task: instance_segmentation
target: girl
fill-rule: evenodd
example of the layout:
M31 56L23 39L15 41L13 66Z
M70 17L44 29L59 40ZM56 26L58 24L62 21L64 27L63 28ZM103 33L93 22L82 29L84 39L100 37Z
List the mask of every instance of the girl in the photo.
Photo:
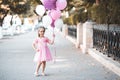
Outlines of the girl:
M34 57L34 61L38 63L37 64L36 69L34 74L37 76L38 76L38 74L40 66L42 66L42 75L44 76L45 75L44 70L45 72L46 62L47 61L53 60L52 59L51 54L49 49L47 45L47 43L51 44L55 43L54 42L55 35L53 33L53 40L49 40L48 38L44 36L45 30L45 28L44 27L40 27L38 30L38 38L35 39L33 43L33 47L36 52L35 56Z

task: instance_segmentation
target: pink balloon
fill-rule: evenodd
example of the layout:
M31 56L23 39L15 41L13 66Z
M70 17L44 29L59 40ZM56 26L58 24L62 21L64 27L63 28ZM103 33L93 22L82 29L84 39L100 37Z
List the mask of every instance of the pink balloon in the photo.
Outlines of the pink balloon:
M41 1L46 9L49 10L57 8L56 7L56 0L41 0Z
M56 5L57 9L62 10L67 6L67 1L65 0L57 0L56 3Z
M61 11L59 10L51 10L50 15L53 20L55 20L59 18L60 18L61 14Z

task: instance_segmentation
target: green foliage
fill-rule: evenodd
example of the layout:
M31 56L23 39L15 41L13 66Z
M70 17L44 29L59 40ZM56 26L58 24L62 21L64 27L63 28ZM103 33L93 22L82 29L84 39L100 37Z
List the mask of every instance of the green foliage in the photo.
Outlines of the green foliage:
M37 5L37 4L41 4L40 0L2 0L1 3L1 4L8 5L10 9L9 11L14 13L17 14L24 14L30 11L32 5L33 7ZM19 2L24 2L22 4Z
M120 24L120 1L118 0L98 0L98 2L100 2L96 4L96 2L97 0L78 0L80 1L76 0L68 0L68 6L67 8L69 9L67 9L70 13L73 7L77 8L76 9L73 13L70 14L71 19L73 20L69 21L73 23L70 23L75 25L79 22L84 22L89 19L95 21L100 24L107 24L105 23L114 24ZM81 6L75 6L77 5L76 2ZM81 1L83 1L83 2L81 5ZM85 9L87 10L85 13ZM71 17L72 14L73 17ZM82 7L82 11L81 9Z
M15 6L10 6L12 12L16 14L20 14L27 13L27 10L31 9L30 8L29 4L19 4Z
M92 9L91 7L91 18L92 20L97 22L98 23L106 23L106 21L107 15L106 10L103 6L99 5L100 6L96 5L93 5Z
M96 0L83 0L84 2L89 3L95 3Z
M67 18L63 18L63 22L68 25L73 25L73 15L72 15Z
M102 23L102 24L106 23L115 24L120 24L120 19L119 21L120 17L120 12L119 8L120 10L120 5L118 4L120 4L119 0L110 0L108 1L103 1L98 5L93 5L91 8L91 19L97 22L98 23Z

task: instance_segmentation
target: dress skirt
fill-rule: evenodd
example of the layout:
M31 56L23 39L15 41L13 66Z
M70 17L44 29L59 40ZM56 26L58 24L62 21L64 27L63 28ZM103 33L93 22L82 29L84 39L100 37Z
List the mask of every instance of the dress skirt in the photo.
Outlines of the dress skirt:
M52 57L49 49L48 48L47 46L46 48L42 49L39 51L35 53L34 58L34 62L38 62L47 61L51 61L52 59Z

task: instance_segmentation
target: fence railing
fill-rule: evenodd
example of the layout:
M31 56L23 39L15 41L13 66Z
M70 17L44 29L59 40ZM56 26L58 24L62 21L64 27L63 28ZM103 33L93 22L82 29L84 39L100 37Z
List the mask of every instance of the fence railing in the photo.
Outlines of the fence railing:
M77 28L74 26L69 26L68 29L68 35L72 37L77 38Z
M120 61L120 26L116 25L94 25L93 30L93 47L105 54L109 57L111 57L115 60L116 60Z

